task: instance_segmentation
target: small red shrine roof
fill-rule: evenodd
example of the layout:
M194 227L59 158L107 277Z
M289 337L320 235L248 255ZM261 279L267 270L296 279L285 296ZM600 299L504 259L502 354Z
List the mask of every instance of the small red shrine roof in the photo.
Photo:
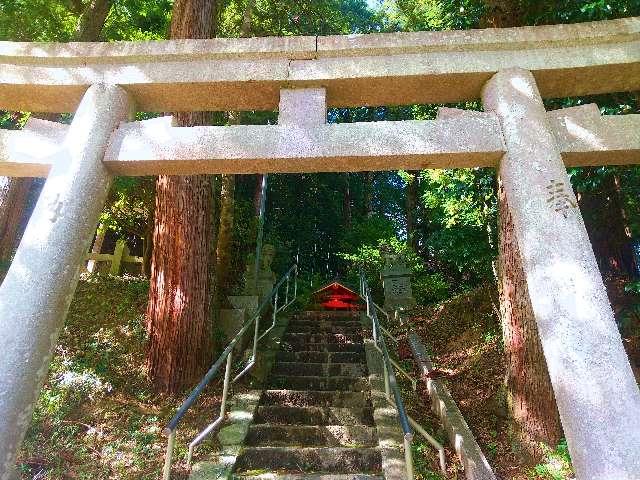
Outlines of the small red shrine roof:
M349 310L358 309L358 303L361 297L357 293L341 284L337 282L334 282L314 292L313 295L322 306L324 308L330 310Z
M361 296L359 294L348 288L338 282L334 282L320 289L313 293L314 296L323 292L327 290L330 290L336 293L340 291L347 292L358 298Z

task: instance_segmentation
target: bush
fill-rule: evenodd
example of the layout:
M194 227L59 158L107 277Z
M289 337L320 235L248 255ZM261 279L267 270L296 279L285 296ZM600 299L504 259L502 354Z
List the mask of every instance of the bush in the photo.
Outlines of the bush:
M426 305L440 302L450 297L451 293L451 287L442 274L438 272L431 274L423 274L417 277L412 283L413 294L416 300L419 305Z

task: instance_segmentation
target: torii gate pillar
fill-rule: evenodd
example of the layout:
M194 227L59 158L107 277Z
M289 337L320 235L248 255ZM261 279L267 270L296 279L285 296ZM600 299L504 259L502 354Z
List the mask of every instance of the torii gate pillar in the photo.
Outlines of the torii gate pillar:
M61 149L57 152L47 179L10 268L0 289L0 480L10 479L13 473L16 454L30 421L37 396L48 371L49 363L78 281L79 272L93 235L108 192L112 177L103 165L102 161L109 137L120 121L125 120L129 112L128 97L124 90L117 85L92 85L85 94L78 108Z
M498 72L486 85L482 93L485 110L494 112L500 119L507 151L498 167L512 216L528 289L561 419L577 478L581 480L638 480L640 469L640 393L623 346L578 206L555 139L548 122L541 96L531 72L516 68Z

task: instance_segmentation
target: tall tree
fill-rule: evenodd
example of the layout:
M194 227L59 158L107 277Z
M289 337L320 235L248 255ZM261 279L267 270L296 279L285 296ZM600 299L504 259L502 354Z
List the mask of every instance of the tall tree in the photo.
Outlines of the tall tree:
M554 395L531 304L508 203L501 185L498 185L498 223L499 241L497 269L499 278L500 312L506 362L506 395L509 408L512 439L519 447L525 459L537 460L543 452L540 448L541 441L554 447L558 442L562 431ZM497 28L517 26L524 24L518 0L486 0L486 12L481 23Z
M75 37L75 41L88 42L97 41L99 38L112 5L113 0L91 0L85 9L85 13L81 17Z
M235 187L236 179L234 174L223 174L221 180L220 221L217 236L216 259L216 290L214 306L217 310L225 301L226 297L230 292L232 282L230 278L233 253L233 234L235 210ZM240 30L240 37L250 37L253 12L255 0L247 0L244 8ZM229 112L229 123L237 125L241 123L241 112Z
M498 195L499 212L498 219L499 242L497 266L500 298L500 314L506 363L506 394L510 415L510 429L514 443L518 445L527 458L536 459L541 454L540 441L555 447L560 439L562 430L554 396L532 308L512 218L504 192L500 184Z
M341 175L343 179L343 219L345 228L351 228L352 224L351 197L350 178L350 174L347 172Z
M631 235L621 193L621 177L615 169L598 167L585 168L574 177L574 185L577 190L578 202L602 275L609 276L632 278L635 274L635 262L632 248Z
M156 206L151 278L147 316L147 329L149 336L146 364L149 376L158 390L171 393L178 392L195 381L202 373L211 359L211 324L209 316L210 286L212 187L210 178L204 175L189 176L159 176L156 185ZM216 0L176 0L173 9L170 33L171 38L210 38L215 35ZM175 113L178 126L206 125L209 121L209 115L203 112Z
M231 267L233 251L233 239L235 199L235 175L231 174L223 174L221 178L220 211L220 218L217 235L216 260L216 298L215 307L219 308L228 294L232 282L230 278Z
M19 239L19 230L24 210L32 183L30 178L22 178L0 177L0 270L3 270L9 263Z
M417 241L416 226L418 199L418 188L419 172L406 172L405 177L404 176L406 185L405 190L405 203L406 221L407 243L416 252L418 243Z

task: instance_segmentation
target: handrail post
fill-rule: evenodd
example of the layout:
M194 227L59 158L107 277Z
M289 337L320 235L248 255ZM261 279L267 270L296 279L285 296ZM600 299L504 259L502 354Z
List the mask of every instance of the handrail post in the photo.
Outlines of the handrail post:
M290 277L290 273L288 273L286 278L287 278L286 284L285 295L285 300L284 304L287 305L288 305L289 301L289 289Z
M389 380L389 373L387 363L386 361L383 361L384 377L385 394L388 400L391 401L390 387Z
M278 310L278 292L276 292L274 300L274 304L272 316L272 325L275 325L276 321L276 318Z
M175 439L176 431L172 430L168 437L168 441L167 448L163 470L163 480L169 480L170 476L172 461L172 457L175 443Z
M404 442L404 447L406 470L407 480L414 480L413 458L411 448L412 434L406 434L403 436Z
M220 417L224 417L225 413L230 380L231 368L232 366L233 348L229 353L227 357L224 380L222 398L220 410Z
M298 277L298 265L296 261L295 267L294 286L294 298L297 298Z
M252 351L252 360L250 361L255 361L257 357L257 350L258 338L259 330L260 316L260 312L258 311L256 318L254 331L254 335Z

